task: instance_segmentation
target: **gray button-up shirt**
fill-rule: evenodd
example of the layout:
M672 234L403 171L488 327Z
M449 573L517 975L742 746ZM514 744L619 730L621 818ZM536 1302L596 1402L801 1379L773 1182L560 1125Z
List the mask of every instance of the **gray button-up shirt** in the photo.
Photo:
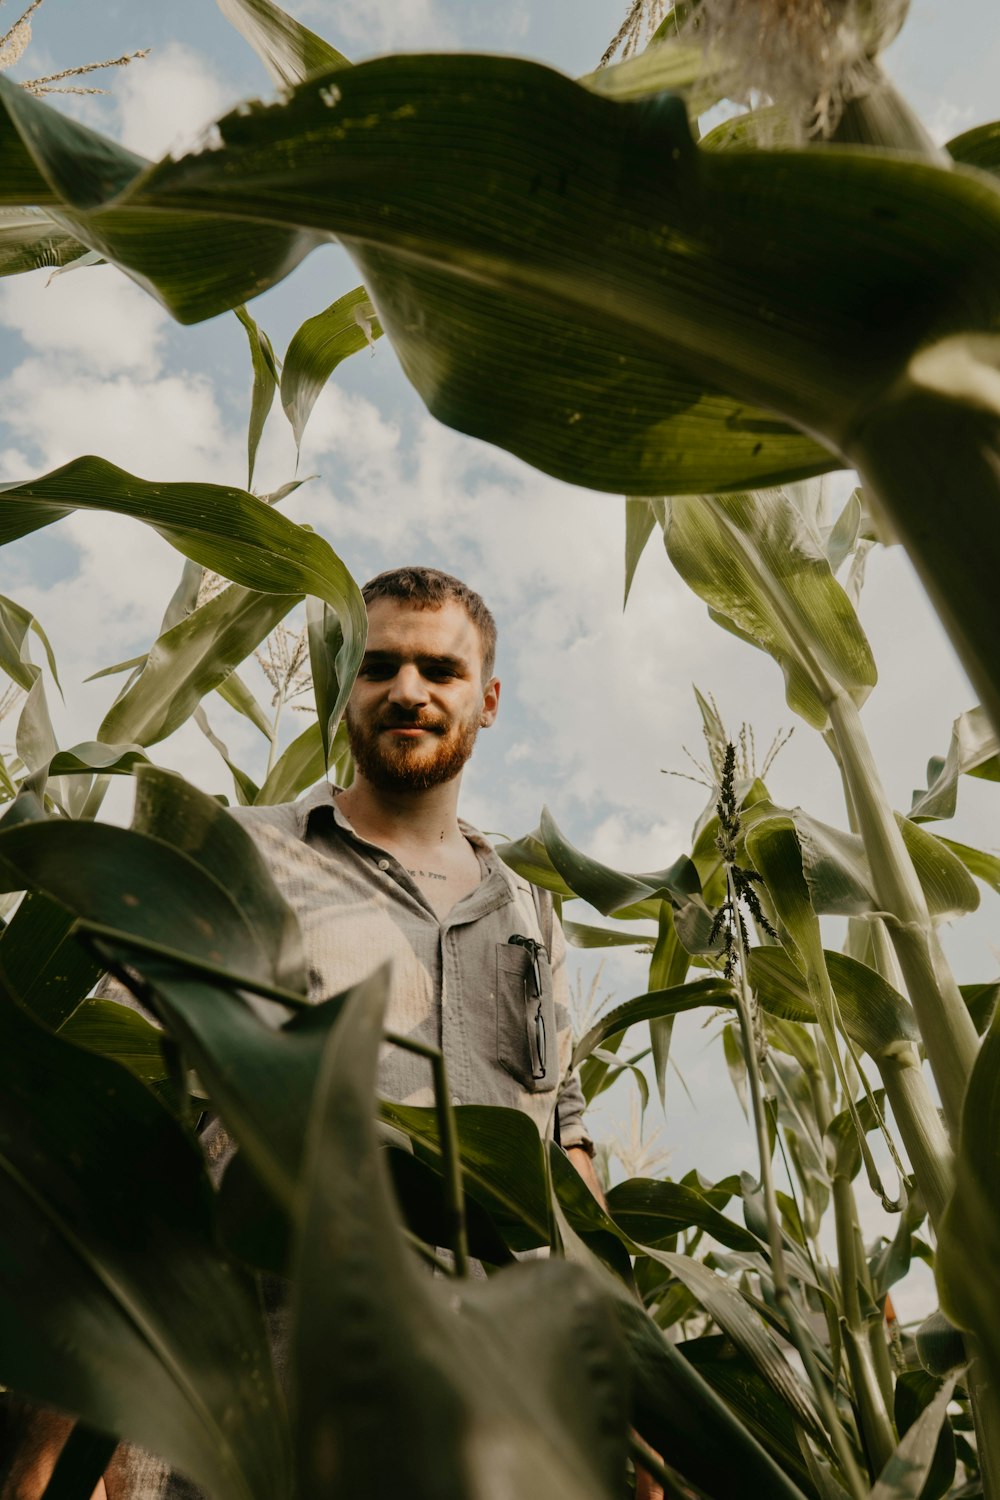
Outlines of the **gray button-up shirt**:
M530 885L503 865L489 843L469 825L459 825L481 862L482 881L442 919L435 913L406 869L391 854L359 837L336 804L334 788L323 782L296 803L231 810L259 847L278 888L296 914L302 931L312 1000L326 999L363 979L386 960L392 960L387 1028L443 1050L453 1102L510 1106L531 1115L543 1135L550 1132L557 1104L561 1144L592 1148L583 1120L584 1100L578 1078L569 1068L572 1044L565 971L565 939L557 922L553 922L552 955L540 954L536 971L528 947L510 940L516 936L543 942ZM433 1104L429 1063L411 1053L387 1044L380 1059L379 1093L399 1103Z

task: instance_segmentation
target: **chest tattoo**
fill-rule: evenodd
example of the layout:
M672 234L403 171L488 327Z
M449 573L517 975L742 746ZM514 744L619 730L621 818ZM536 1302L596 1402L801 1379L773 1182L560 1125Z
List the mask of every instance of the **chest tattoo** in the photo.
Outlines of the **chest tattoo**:
M409 869L408 873L415 877L443 881L447 881L449 876L435 872L413 869Z

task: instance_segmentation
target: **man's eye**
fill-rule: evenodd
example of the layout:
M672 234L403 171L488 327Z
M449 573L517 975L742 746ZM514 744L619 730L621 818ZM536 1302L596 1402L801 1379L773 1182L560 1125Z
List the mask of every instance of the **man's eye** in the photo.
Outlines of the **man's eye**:
M360 675L369 680L388 680L393 674L393 668L382 665L370 665L363 668Z
M427 669L424 674L429 679L435 681L444 681L453 679L456 675L454 669L446 667L432 667Z

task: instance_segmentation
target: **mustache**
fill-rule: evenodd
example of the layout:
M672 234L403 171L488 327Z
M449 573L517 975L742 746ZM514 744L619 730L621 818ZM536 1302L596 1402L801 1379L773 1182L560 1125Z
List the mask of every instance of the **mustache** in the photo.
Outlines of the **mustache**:
M377 729L410 728L417 728L436 733L444 733L449 726L449 721L432 715L420 714L408 714L396 712L382 717L377 724Z

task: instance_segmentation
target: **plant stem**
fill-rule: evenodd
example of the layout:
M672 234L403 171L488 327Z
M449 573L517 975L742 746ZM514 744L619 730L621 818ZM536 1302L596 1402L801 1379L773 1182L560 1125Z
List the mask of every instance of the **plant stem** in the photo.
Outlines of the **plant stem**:
M738 1013L746 1059L768 1228L768 1234L775 1300L785 1319L791 1340L797 1349L825 1422L844 1477L853 1500L866 1500L868 1487L861 1474L837 1413L829 1388L816 1364L810 1344L801 1327L791 1290L784 1255L780 1217L774 1188L768 1132L760 1070L754 1035L748 986L746 956L738 919L734 924L734 933L739 955L735 987ZM736 896L731 873L727 870L728 897L736 913Z
M942 1100L951 1135L957 1139L965 1088L979 1046L973 1022L941 949L917 876L884 790L856 706L846 693L837 691L828 705L833 735L871 871L875 898L889 931Z
M869 1341L867 1323L862 1314L858 1291L859 1272L854 1202L850 1179L839 1171L834 1175L832 1183L842 1307L846 1330L846 1351L850 1369L855 1402L872 1478L877 1478L895 1449L897 1442L890 1415L885 1404Z
M444 1058L440 1050L393 1032L385 1031L386 1041L412 1053L426 1058L432 1066L435 1105L444 1173L444 1185L450 1235L457 1277L467 1277L469 1268L468 1243L459 1144Z

